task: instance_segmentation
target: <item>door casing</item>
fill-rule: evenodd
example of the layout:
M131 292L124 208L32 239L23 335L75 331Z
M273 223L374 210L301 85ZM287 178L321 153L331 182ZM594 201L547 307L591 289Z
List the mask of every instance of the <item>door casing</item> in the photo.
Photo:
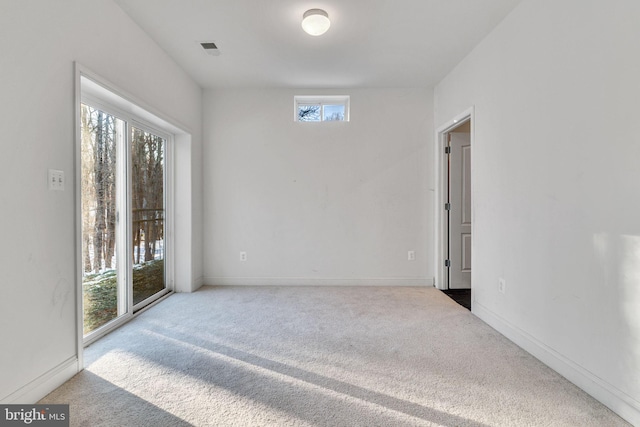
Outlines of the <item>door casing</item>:
M436 188L434 223L435 246L434 250L435 258L435 287L442 290L447 290L447 268L444 263L447 258L447 217L444 207L447 200L448 168L445 147L447 143L447 133L470 119L471 128L470 135L470 144L474 147L474 133L475 126L474 107L470 107L446 122L437 128L435 137L434 162L434 167L436 175ZM475 150L471 149L471 191L474 195L474 154ZM472 236L471 250L472 266L472 284L475 259L475 240ZM472 224L474 221L474 203L472 198L471 214Z
M147 120L155 114L144 111L145 105L119 89L111 83L82 66L75 63L75 115L76 119L75 132L76 157L75 162L76 234L76 273L77 277L76 310L78 368L83 369L83 348L125 323L135 316L169 295L174 289L174 219L174 166L173 162L174 152L174 135L171 130ZM82 280L82 256L81 233L81 179L80 175L81 165L81 136L79 120L80 114L80 105L83 100L88 100L92 104L110 113L126 119L129 124L158 135L166 140L165 155L165 247L165 290L134 306L131 292L127 293L126 300L117 302L131 308L127 312L86 336L83 333ZM102 87L114 99L97 98L83 92L82 78L94 85ZM130 227L123 227L124 241L131 242ZM116 103L116 97L126 103L126 109ZM126 198L130 198L130 191L126 191ZM125 204L130 207L130 200ZM128 283L132 278L126 278Z

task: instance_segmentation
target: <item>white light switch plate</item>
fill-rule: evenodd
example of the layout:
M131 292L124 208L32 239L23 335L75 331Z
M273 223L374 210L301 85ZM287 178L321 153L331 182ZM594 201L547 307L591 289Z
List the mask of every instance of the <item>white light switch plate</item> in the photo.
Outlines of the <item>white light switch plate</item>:
M64 171L58 170L49 169L48 174L49 190L60 191L64 191L65 184L64 177Z

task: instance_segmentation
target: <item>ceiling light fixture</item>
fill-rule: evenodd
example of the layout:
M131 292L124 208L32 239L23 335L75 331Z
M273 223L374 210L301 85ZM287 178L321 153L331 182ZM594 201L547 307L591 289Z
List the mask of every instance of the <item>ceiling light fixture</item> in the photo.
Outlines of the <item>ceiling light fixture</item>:
M313 36L318 36L324 34L329 28L331 23L328 16L327 12L321 9L310 9L303 14L302 27L304 31Z

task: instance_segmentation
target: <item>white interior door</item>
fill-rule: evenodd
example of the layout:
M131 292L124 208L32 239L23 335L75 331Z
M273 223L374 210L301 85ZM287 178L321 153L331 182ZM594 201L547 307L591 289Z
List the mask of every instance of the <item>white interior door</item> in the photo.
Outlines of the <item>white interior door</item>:
M449 218L449 289L471 289L471 241L472 237L471 228L471 154L470 133L464 132L452 132L450 136L449 171L449 201L450 205Z

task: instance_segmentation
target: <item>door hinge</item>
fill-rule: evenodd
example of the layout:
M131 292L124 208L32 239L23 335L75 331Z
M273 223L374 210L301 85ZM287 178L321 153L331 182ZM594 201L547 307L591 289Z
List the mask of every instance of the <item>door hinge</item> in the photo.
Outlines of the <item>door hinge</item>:
M451 152L451 146L446 146L445 149L445 154L450 154Z
M451 203L445 203L444 209L447 211L450 211L451 209Z
M445 267L449 267L451 266L451 262L448 258L446 261L445 259Z

